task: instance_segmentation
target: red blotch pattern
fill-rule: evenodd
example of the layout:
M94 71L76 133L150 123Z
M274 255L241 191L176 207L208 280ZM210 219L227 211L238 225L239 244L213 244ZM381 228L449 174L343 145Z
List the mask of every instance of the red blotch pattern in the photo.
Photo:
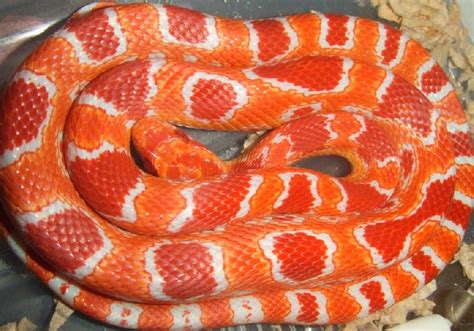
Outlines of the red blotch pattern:
M387 303L384 297L384 293L383 293L381 284L377 281L369 281L361 286L360 291L370 302L369 305L369 313L372 313L384 307Z
M112 103L118 112L127 114L129 119L144 117L149 108L144 105L146 97L150 89L147 78L152 64L148 61L135 61L113 68L89 84L88 91L94 91L94 95L104 100L105 102Z
M453 190L449 190L449 185L453 184L452 179L445 182L436 181L429 186L427 190L426 198L416 212L405 219L373 224L365 226L365 239L372 248L375 248L382 257L384 263L389 263L398 257L402 251L403 245L409 235L425 220L429 219L431 216L440 215L445 211ZM386 245L387 241L392 244ZM384 238L383 242L379 238Z
M347 206L346 211L350 212L355 211L369 211L375 208L379 207L388 200L389 196L381 193L375 188L366 184L353 183L349 181L342 181L341 184L349 197L350 197L347 202Z
M205 42L210 34L207 28L204 14L194 11L188 9L169 6L165 6L168 20L169 32L171 35L179 41L193 44Z
M400 32L386 25L385 24L386 38L384 48L382 52L382 59L381 63L385 65L389 65L391 61L392 61L396 58L400 45L400 39L402 35Z
M289 49L290 43L290 39L285 30L282 23L277 20L267 19L269 20L263 20L253 21L251 24L256 31L258 36L259 59L265 62L269 61L280 55L283 55Z
M274 237L273 252L281 263L280 273L288 279L295 281L304 281L322 275L326 267L325 262L328 257L327 252L328 248L323 240L318 239L302 232L296 233L285 233L278 236Z
M100 61L116 54L118 50L120 43L119 37L115 35L115 32L113 26L109 24L109 18L105 11L97 11L86 16L80 20L73 21L66 27L69 32L75 33L77 39L81 42L83 50L87 54L89 58L96 61Z
M37 241L42 245L47 245L51 247L42 247L50 252L47 258L64 271L70 273L74 273L76 269L84 266L86 261L104 246L103 239L96 224L85 214L78 210L66 210L50 216L39 222L36 225L30 224L26 226L28 232L31 237L33 242ZM45 236L49 240L44 240Z
M381 255L383 263L389 263L398 258L403 249L403 247L408 235L413 231L417 224L416 222L410 222L403 220L405 221L391 221L382 223L372 224L365 227L365 239L372 248L373 248ZM384 241L380 241L380 238L384 238ZM389 245L385 244L388 242L392 243Z
M297 318L297 321L303 323L311 323L317 320L319 316L319 306L315 296L309 293L297 293L296 296L299 302L300 306L300 311Z
M436 93L440 91L449 81L441 66L435 64L431 69L423 74L421 80L421 90L427 94L432 93Z
M275 212L280 213L302 212L307 211L311 208L314 201L314 198L310 189L311 187L311 181L305 175L301 174L297 174L292 176L289 182L289 189L288 193L289 195L286 199L282 201L282 205L275 209Z
M240 176L233 176L220 179L200 186L194 190L193 199L194 204L193 221L188 222L183 226L182 231L188 232L203 228L210 229L222 224L226 224L228 220L234 218L241 208L240 204L244 199L250 187L250 176L246 175Z
M309 57L301 59L297 61L290 61L271 65L263 66L253 69L254 73L262 78L276 79L280 82L286 82L313 91L330 91L337 87L342 76L343 70L343 60L340 58L322 57Z
M373 121L365 120L365 130L356 138L357 144L357 150L363 159L368 163L373 160L383 161L385 158L396 155L396 152L391 140L384 129L382 128Z
M411 261L414 268L419 270L423 272L425 276L425 282L427 282L432 279L437 275L440 270L438 268L432 261L430 256L426 255L421 250L411 258Z
M443 181L436 181L430 184L426 191L425 199L421 206L418 210L413 216L416 220L416 218L420 220L431 216L444 214L449 204L451 203L454 190L454 175L452 177Z
M377 111L377 115L382 117L395 119L398 120L405 125L409 125L411 129L423 136L428 136L431 131L431 121L430 117L432 106L423 94L400 77L395 76L392 82L388 87L385 94L382 98L382 101L379 105L379 111ZM413 113L413 109L418 109L419 111Z
M126 197L130 190L136 186L140 174L139 170L128 155L124 153L114 152L104 152L97 159L89 160L85 160L77 158L75 162L71 162L69 166L71 177L81 195L92 207L95 210L103 215L121 217L122 215L122 207Z
M471 207L458 200L452 200L450 204L447 212L445 218L450 221L464 229L468 226L469 222L469 216L471 212Z
M453 145L453 150L455 154L455 156L468 156L466 157L474 156L474 151L472 148L471 137L469 133L459 132L455 132L457 133L449 133L450 139Z
M344 16L328 14L325 14L328 20L328 33L326 39L327 43L332 46L342 46L346 44L348 40L348 33L347 24L349 21L349 16Z
M176 244L164 244L154 251L154 259L156 267L163 279L163 293L171 297L178 299L184 299L207 294L212 293L218 284L214 276L215 271L213 265L213 259L207 247L197 243L178 243Z
M289 145L286 149L297 152L293 155L305 155L313 152L316 150L324 148L325 144L330 138L330 134L327 127L328 123L328 119L322 115L315 115L305 116L305 112L309 113L315 111L308 107L304 107L297 110L293 117L300 116L304 116L297 120L288 123L278 129L277 133L270 134L267 138L271 141L274 138L276 134L287 137L292 140L290 145L287 139L283 140L280 144L270 143L265 144L270 146L270 156L276 155L275 162L278 164L282 158L276 158L286 151L284 149L280 154L281 147L277 145L285 143ZM290 159L294 156L290 155ZM271 157L267 160L271 161Z
M217 121L238 104L236 100L237 95L232 84L219 81L215 79L199 79L193 86L190 109L193 117L205 120Z
M0 153L6 152L5 150L20 146L33 140L40 134L39 130L41 125L47 117L47 111L49 104L49 96L45 87L41 86L37 86L33 83L27 83L22 79L10 83L9 90L10 97L5 99L5 103L4 108L10 110L5 113L4 122L2 126L3 132L0 133L0 137L8 137L8 139L0 139Z

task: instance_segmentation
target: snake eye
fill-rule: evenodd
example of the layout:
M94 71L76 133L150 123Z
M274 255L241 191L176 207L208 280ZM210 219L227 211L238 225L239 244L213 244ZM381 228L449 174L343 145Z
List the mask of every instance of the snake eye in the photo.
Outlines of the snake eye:
M304 168L327 174L334 177L344 177L350 174L352 170L352 167L349 161L345 158L341 156L335 155L323 155L319 156L316 156L305 158L292 164L294 167Z

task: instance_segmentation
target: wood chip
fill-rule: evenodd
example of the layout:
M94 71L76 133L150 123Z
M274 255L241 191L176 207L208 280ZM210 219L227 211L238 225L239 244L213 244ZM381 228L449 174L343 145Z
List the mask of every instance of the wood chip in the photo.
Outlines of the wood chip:
M74 313L74 310L60 301L58 301L56 305L55 311L51 319L49 326L49 331L57 331L67 320L72 313Z
M474 244L463 244L458 252L455 257L455 259L459 261L462 266L464 271L466 275L470 280L474 281Z
M0 326L0 331L34 331L38 329L38 327L27 318L25 317L19 321L10 323Z

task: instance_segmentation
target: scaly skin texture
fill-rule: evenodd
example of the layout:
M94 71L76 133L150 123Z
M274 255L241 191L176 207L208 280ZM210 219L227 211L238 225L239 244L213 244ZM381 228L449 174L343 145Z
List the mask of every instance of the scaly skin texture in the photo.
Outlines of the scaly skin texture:
M474 155L463 110L445 74L421 46L388 26L367 19L314 13L252 21L229 20L175 7L143 4L115 5L94 3L77 13L23 63L7 87L0 122L0 181L3 200L12 222L3 222L2 233L24 262L68 304L94 318L114 325L145 329L204 328L256 322L322 324L346 322L392 305L433 279L454 256L467 226L474 192ZM249 131L274 129L237 159L226 163L173 127L171 123L204 129ZM353 167L349 176L339 179L290 165L311 155L338 154L348 159ZM147 172L140 170L131 158L130 140L139 152Z

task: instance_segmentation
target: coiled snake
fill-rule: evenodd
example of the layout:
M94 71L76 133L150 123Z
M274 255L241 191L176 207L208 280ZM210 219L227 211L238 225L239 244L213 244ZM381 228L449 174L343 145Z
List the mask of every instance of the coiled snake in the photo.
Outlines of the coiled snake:
M387 25L366 19L313 12L285 17L246 21L220 18L177 7L146 4L115 5L103 2L83 8L27 58L7 85L0 122L0 179L3 202L14 226L2 225L3 234L29 267L68 304L94 318L119 326L156 329L203 328L255 322L326 324L352 320L388 306L404 298L435 277L452 258L466 230L474 194L474 154L463 109L444 72L419 44ZM235 160L226 163L176 129L174 125L216 130L271 131ZM341 179L293 166L299 159L326 154L341 155L351 162L351 174ZM141 157L145 170L140 169L131 157L131 140ZM18 245L17 234L29 245L26 252Z

